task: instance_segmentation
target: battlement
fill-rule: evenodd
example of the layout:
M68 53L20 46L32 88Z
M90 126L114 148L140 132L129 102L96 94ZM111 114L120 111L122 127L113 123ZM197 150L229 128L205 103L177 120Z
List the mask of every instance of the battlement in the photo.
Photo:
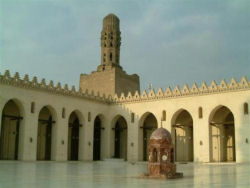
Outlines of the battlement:
M204 81L199 87L196 83L193 83L191 88L186 84L183 85L182 89L180 89L178 85L173 88L175 89L171 89L169 85L164 92L164 90L160 87L156 93L153 88L148 92L144 90L141 94L137 91L132 95L130 91L126 97L123 92L120 96L116 95L113 97L113 101L117 103L124 103L139 102L157 100L172 98L191 96L207 95L212 94L230 92L236 91L249 90L250 88L250 83L245 76L243 77L242 77L240 82L237 82L233 77L229 83L226 82L223 78L218 85L214 80L210 83L209 87Z
M79 87L79 91L76 90L75 86L72 86L70 90L68 84L66 84L62 87L59 81L56 85L52 80L47 84L44 78L39 82L36 76L30 80L26 73L22 79L17 71L12 77L7 69L3 75L0 74L0 84L8 85L28 89L32 89L47 92L54 94L75 97L91 100L104 103L125 103L140 102L158 100L191 96L207 95L212 94L230 92L246 90L250 90L250 83L244 75L238 83L233 77L228 84L223 78L218 85L213 79L209 86L204 82L199 86L195 83L193 83L191 88L186 84L183 85L182 90L178 85L171 89L171 86L167 87L165 91L160 87L156 93L153 88L148 92L144 90L141 94L137 90L133 95L130 91L126 96L123 92L119 97L116 93L113 97L110 95L106 96L105 94L102 95L98 92L91 91L87 89L83 92Z
M22 77L21 79L19 74L17 71L12 77L11 75L9 71L10 70L6 70L3 76L0 73L0 84L8 85L16 87L20 87L20 88L37 90L51 93L53 94L62 95L81 98L85 99L98 101L104 103L109 103L110 100L111 102L111 96L102 95L102 96L98 93L99 92L95 93L92 91L88 91L88 89L87 88L84 92L79 88L78 92L75 87L76 86L72 86L70 90L68 84L66 84L62 87L61 83L59 81L56 85L51 79L48 84L47 84L45 79L43 78L39 83L36 76L31 79L30 81L29 76L30 75L25 74L22 80Z

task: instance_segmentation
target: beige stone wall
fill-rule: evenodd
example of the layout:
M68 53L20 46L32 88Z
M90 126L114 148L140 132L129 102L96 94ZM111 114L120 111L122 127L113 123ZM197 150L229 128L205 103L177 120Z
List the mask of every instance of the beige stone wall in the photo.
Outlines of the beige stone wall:
M79 88L80 88L84 91L87 89L89 92L94 91L94 93L98 93L99 91L100 95L101 95L105 94L106 96L110 95L114 96L115 94L120 95L123 93L128 94L128 92L136 93L134 92L136 91L140 91L140 89L139 76L135 74L133 75L129 75L125 73L122 69L113 67L107 70L101 71L92 72L90 75L82 74L80 77L80 81Z
M111 69L109 70L103 71L93 72L89 75L84 74L80 76L80 81L79 88L83 89L81 90L83 91L88 90L88 91L90 94L93 90L95 94L99 92L101 96L102 95L105 94L106 96L111 95L113 95L115 92L115 69Z
M140 87L139 76L135 74L131 75L126 74L125 72L119 69L116 69L115 86L115 94L120 95L123 93L126 95L130 92L134 94L136 91L140 92ZM114 93L113 94L114 96Z
M93 154L93 133L94 119L98 114L101 118L103 128L101 139L101 159L112 157L114 154L114 132L112 129L114 125L114 119L121 115L127 121L127 157L128 161L138 161L142 160L142 142L140 134L142 125L148 113L152 113L156 118L158 127L162 124L163 127L171 131L173 119L180 110L187 110L193 119L193 156L195 162L210 162L211 148L209 129L211 116L218 107L225 106L234 114L235 136L236 162L249 162L250 148L249 140L250 124L250 114L244 114L244 103L250 103L250 83L244 81L234 89L222 90L217 91L186 95L171 95L171 97L161 97L151 92L147 94L143 93L138 100L130 96L126 97L127 101L123 99L115 103L107 100L100 100L100 98L79 93L73 90L71 91L53 88L45 85L12 78L7 75L3 77L0 75L0 108L1 116L5 105L11 98L17 105L23 118L20 125L19 146L18 158L21 160L36 160L37 144L38 118L40 110L45 106L50 109L56 122L53 126L51 156L52 160L63 161L67 160L68 150L68 127L69 117L72 112L76 111L81 124L84 125L80 128L79 153L79 160L92 160ZM166 121L161 122L163 109L166 111ZM31 103L35 102L35 111L31 114ZM200 119L198 110L201 106L203 110L203 115ZM62 117L62 108L66 109L65 118ZM132 122L131 113L135 113L135 118ZM90 119L88 116L89 112L91 115Z

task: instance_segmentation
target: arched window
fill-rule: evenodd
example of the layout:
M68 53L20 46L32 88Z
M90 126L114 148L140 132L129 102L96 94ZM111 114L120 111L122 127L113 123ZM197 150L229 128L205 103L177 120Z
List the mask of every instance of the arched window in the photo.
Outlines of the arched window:
M35 111L35 102L32 102L31 105L31 113L34 113Z
M110 53L110 61L112 61L112 53Z
M153 151L153 162L158 162L158 153L156 148L154 148Z
M246 116L249 112L248 111L248 103L244 103L244 113Z
M113 47L113 45L111 41L110 43L110 47Z
M91 112L88 112L88 122L92 121L91 120Z
M200 119L204 116L203 115L202 107L199 107L198 111L198 115Z
M65 111L66 111L64 107L62 110L62 118L65 118Z
M164 109L162 112L162 121L166 121L166 111Z
M171 163L174 163L174 149L172 147L171 152L171 160L170 158Z
M131 122L134 123L134 118L135 114L133 113L131 113Z

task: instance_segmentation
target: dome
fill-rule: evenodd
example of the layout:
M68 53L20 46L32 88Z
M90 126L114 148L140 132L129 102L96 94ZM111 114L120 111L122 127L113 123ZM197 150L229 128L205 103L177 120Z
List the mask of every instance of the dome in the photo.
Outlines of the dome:
M118 20L119 22L119 19L115 14L111 13L109 14L103 18L105 19L103 20Z
M152 134L150 138L151 141L153 139L158 140L167 140L168 143L172 143L172 140L171 135L169 131L163 128L159 128L155 130Z
M111 13L112 14L108 14L105 18L104 16L103 23L103 29L112 29L119 30L119 18L115 15Z

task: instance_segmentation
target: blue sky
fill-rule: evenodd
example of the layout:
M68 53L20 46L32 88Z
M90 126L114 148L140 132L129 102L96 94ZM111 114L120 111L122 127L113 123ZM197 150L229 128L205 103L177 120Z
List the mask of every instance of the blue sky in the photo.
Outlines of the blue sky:
M112 12L120 18L120 24L122 41L120 62L124 69L130 74L136 73L140 76L141 88L145 90L151 82L154 88L178 85L182 86L185 82L190 85L194 82L200 83L205 80L208 84L213 80L219 81L224 77L228 82L232 76L238 80L243 76L250 77L250 0L138 0L60 0L0 0L0 73L9 68L12 74L17 71L22 75L26 74L46 79L78 86L80 74L93 72L101 62L100 55L100 35L103 17Z

